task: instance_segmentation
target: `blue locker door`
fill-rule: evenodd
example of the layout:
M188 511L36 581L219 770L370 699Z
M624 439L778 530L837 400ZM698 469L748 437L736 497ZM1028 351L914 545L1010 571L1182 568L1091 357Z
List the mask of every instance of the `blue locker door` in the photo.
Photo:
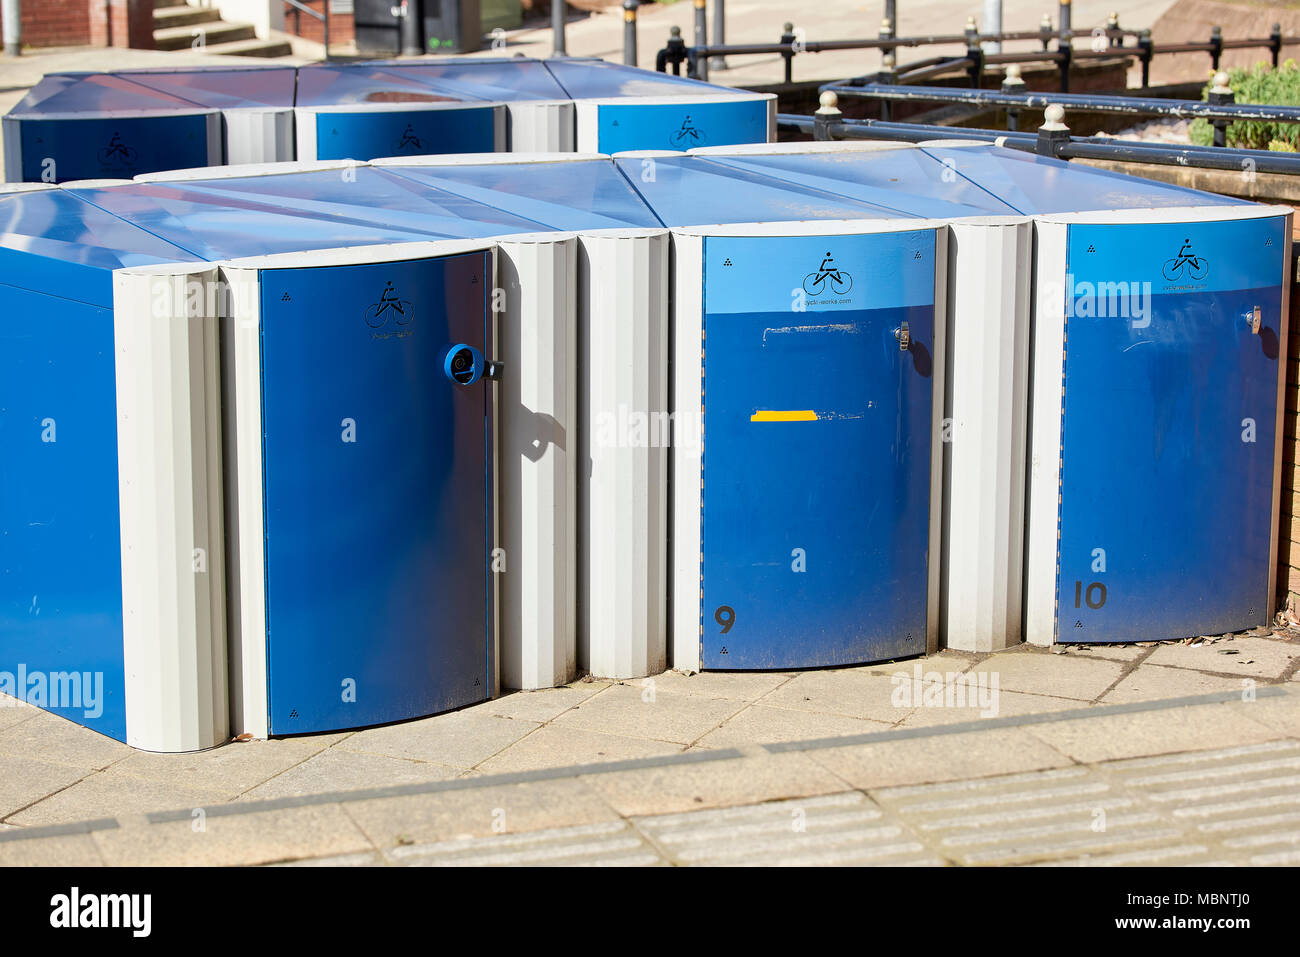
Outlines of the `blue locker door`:
M485 699L491 694L490 535L491 420L490 383L456 384L443 371L451 346L464 343L484 355L493 355L488 309L490 254L484 252L434 259L340 267L269 270L261 274L266 570L270 728L274 735L357 727L439 712Z
M934 316L935 247L933 231L854 236L709 239L705 241L701 623L703 667L710 669L782 669L866 662L924 653L926 636ZM678 582L677 595L693 599L693 583ZM905 351L898 335L905 327L910 341Z
M621 151L661 149L685 151L692 148L768 142L768 106L765 101L756 100L643 104L631 99L628 103L603 104L598 107L598 150L607 154Z
M364 160L385 157L456 153L492 152L496 150L494 110L491 106L453 109L392 111L325 112L316 115L317 160L351 159Z
M1263 625L1267 616L1277 391L1282 349L1279 342L1285 223L1281 217L1198 224L1077 225L1069 228L1056 638L1064 642L1124 642L1220 633Z
M140 174L208 166L209 162L207 120L203 115L163 116L103 119L22 120L22 177L27 182L64 182L77 179L130 178Z

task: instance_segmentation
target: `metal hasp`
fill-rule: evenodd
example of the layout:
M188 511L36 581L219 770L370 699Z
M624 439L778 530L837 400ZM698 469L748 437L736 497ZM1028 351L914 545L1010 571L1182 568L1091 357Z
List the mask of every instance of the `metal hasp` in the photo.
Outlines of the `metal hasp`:
M905 319L894 332L895 338L898 340L900 352L905 352L910 349L911 343L910 329L907 321Z

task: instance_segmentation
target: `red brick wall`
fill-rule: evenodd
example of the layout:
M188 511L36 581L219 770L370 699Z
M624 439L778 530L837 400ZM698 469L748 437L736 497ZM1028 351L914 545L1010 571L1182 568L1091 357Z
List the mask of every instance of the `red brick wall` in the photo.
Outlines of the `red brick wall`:
M320 20L301 12L297 12L291 7L285 6L285 32L316 42L323 42L323 26ZM354 20L352 14L343 14L329 13L330 44L350 42L354 36ZM319 13L324 12L329 0L301 0L304 4Z
M153 0L88 0L89 10L89 43L99 46L128 47L153 49Z
M97 3L102 5L103 0L25 0L22 6L22 39L24 44L35 47L50 46L72 46L90 44L90 11Z

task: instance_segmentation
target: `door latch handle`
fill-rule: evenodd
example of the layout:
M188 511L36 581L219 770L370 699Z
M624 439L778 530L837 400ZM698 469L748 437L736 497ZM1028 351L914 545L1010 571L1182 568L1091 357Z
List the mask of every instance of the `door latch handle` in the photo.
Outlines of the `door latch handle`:
M487 360L484 375L485 378L492 380L500 381L505 367L503 362L497 361Z
M903 320L899 327L894 330L894 334L899 343L899 348L901 352L905 352L909 350L910 346L910 333L908 321Z
M1262 323L1262 312L1261 307L1255 306L1253 310L1253 315L1251 325L1251 330L1252 334L1259 335Z

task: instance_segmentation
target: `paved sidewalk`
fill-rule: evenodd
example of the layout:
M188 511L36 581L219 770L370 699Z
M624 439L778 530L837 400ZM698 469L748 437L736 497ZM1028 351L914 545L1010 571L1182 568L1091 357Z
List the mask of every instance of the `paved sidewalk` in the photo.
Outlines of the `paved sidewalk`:
M792 674L666 674L635 682L580 681L561 689L513 694L450 714L357 732L242 743L184 756L143 753L25 705L0 709L0 863L251 864L327 858L359 863L584 861L702 863L728 857L763 863L810 859L950 862L1075 861L1105 853L1136 862L1153 853L1193 861L1282 862L1300 846L1300 639L1245 635L1186 644L1078 649L1059 654L1027 647L991 655L942 654L918 661ZM987 695L965 705L911 696L917 674L935 685L958 676Z

